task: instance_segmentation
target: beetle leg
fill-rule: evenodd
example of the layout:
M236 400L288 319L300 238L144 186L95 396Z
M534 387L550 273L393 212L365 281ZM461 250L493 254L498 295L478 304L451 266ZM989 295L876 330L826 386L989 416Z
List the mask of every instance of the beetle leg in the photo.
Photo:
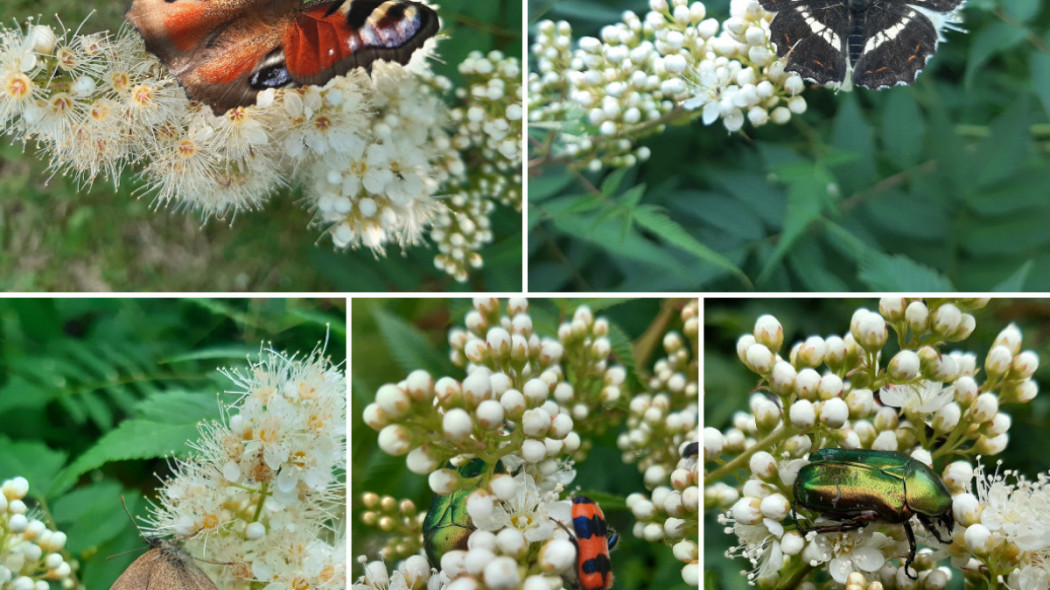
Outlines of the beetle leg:
M953 540L952 537L952 527L945 521L948 519L942 519L942 523L947 527L949 538L946 540L942 539L939 532L936 527L933 526L933 522L924 514L917 514L918 518L925 528L942 544L951 544Z
M909 542L910 552L905 565L904 569L906 576L914 580L918 580L917 571L915 576L910 575L908 572L908 568L914 561L916 554L916 544L913 531L909 521L905 521L903 525Z

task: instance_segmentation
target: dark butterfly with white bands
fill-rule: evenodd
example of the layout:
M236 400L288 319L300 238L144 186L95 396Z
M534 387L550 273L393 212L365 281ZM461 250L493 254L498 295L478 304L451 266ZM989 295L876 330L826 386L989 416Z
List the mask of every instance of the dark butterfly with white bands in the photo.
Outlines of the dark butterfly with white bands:
M787 59L786 69L818 84L835 86L848 91L854 84L870 89L879 89L914 82L936 50L943 28L959 29L955 24L961 21L958 12L965 0L758 0L764 10L776 13L770 25L770 35L779 57Z

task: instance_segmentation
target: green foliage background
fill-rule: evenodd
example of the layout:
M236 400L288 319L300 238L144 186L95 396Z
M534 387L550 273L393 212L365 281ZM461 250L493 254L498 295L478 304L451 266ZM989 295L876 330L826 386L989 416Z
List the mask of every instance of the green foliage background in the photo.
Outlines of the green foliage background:
M707 128L698 120L641 141L653 151L650 161L625 171L579 175L553 165L534 170L530 179L530 286L538 290L711 291L1044 291L1050 289L1050 122L1050 5L1039 0L969 0L962 12L967 33L951 31L914 86L837 93L812 86L802 93L810 107L783 126L744 127L743 133L729 135L719 121ZM568 20L576 36L597 34L601 26L619 21L621 11L648 12L647 0L529 0L530 34L539 19ZM708 17L727 18L729 0L705 0ZM541 142L543 134L535 130L529 138Z
M448 360L447 332L453 326L462 326L463 318L472 307L469 299L354 299L351 312L352 372L351 381L351 468L352 558L363 555L375 560L386 539L360 522L362 492L368 491L413 501L420 512L425 513L433 497L425 478L407 471L403 457L392 457L378 450L377 433L361 421L361 414L381 385L400 381L415 369L427 369L435 379L447 375L461 380L466 374ZM630 492L645 491L637 466L622 463L614 437L623 428L617 427L594 441L594 448L583 463L576 463L577 475L575 482L581 493L598 500L610 525L620 533L620 543L611 556L617 590L647 589L686 590L680 574L681 563L674 560L668 547L639 540L630 531L634 521L623 501ZM637 385L637 376L630 350L656 317L661 304L657 299L545 300L530 299L530 313L536 334L554 336L559 323L569 317L578 305L589 304L596 315L610 320L610 338L616 361L628 367L628 382ZM352 580L361 575L360 567L354 566ZM671 324L680 331L680 320ZM656 359L648 359L647 367Z
M107 589L124 569L147 548L120 505L123 493L129 510L139 518L146 514L146 501L170 470L166 457L188 455L187 441L198 439L197 422L219 418L219 393L236 387L216 369L247 367L247 357L257 358L262 343L277 351L306 354L327 339L326 353L336 364L346 361L345 300L4 299L0 301L0 480L22 475L30 481L28 505L69 536L66 549L79 563L78 579L89 590Z
M365 249L342 253L333 250L330 238L318 239L320 228L307 228L312 215L301 206L302 190L294 187L274 196L262 210L238 215L234 220L211 219L204 223L200 213L169 208L154 210L151 195L139 197L136 171L130 167L121 177L118 190L101 177L93 186L79 189L73 179L52 175L32 146L11 145L10 136L0 136L0 291L126 291L155 292L247 291L262 292L437 291L518 291L521 287L521 214L499 205L492 220L495 242L481 251L486 263L467 284L458 283L433 266L433 246L413 247L404 252L394 245L382 259ZM471 50L501 50L508 55L521 56L521 9L517 1L472 2L465 0L442 0L439 9L448 37L439 44L440 61L433 62L433 71L449 77L457 88L464 82L455 68ZM76 29L89 12L95 11L81 31L117 30L132 0L85 2L74 0L0 0L0 12L7 27L31 17L56 27L56 12L68 28Z
M782 350L789 350L794 343L812 335L841 335L847 332L853 311L861 306L876 311L879 301L872 299L709 299L705 300L704 358L704 425L723 430L731 425L733 412L748 411L748 400L758 380L736 357L735 342L741 335L752 332L755 320L765 312L774 315L783 325L785 335ZM985 464L994 472L996 459L1003 459L1003 469L1015 469L1033 480L1036 474L1050 470L1046 452L1050 444L1050 369L1046 362L1050 357L1050 299L1002 299L992 301L989 306L976 312L977 326L973 335L965 341L944 347L943 351L962 350L978 354L978 367L983 366L984 357L996 335L1011 322L1016 322L1023 335L1022 349L1035 351L1041 359L1041 365L1035 376L1041 392L1028 405L1008 404L1001 409L1013 419L1009 433L1010 441L1002 455L983 459ZM716 523L716 513L710 511L704 515L705 588L741 590L749 587L739 572L750 567L743 559L729 560L723 555L734 538L723 533L723 526ZM886 363L896 351L893 336L881 355ZM961 573L956 569L952 588L961 588Z

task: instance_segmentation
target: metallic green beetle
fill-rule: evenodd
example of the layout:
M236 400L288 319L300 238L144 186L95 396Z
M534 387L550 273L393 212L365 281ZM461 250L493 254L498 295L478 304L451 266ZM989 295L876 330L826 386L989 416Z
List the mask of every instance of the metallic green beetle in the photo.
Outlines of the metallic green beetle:
M916 545L910 520L913 515L942 543L950 543L954 524L951 495L942 480L926 465L902 453L861 449L840 449L826 448L810 454L810 463L802 467L794 483L795 503L839 523L806 529L800 527L794 509L792 515L796 525L803 534L813 530L819 533L846 531L861 528L870 522L879 520L895 524L903 524L909 542L910 552L905 565L905 574L916 579L907 572L916 555ZM948 529L948 541L942 538L930 519L936 520Z
M424 548L432 566L440 568L440 559L445 552L455 549L466 549L467 537L476 529L466 509L466 499L478 486L474 486L455 491L448 495L435 495L423 523L423 534ZM466 478L478 477L486 468L487 463L476 457L458 469L460 476Z

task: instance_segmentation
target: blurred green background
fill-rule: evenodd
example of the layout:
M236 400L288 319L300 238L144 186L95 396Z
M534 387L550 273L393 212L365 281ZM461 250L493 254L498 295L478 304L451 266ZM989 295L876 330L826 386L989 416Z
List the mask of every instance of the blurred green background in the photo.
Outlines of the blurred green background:
M352 371L351 434L351 555L354 559L363 554L375 560L386 539L360 522L362 492L368 491L413 501L420 512L427 511L433 496L424 477L408 472L403 457L392 457L378 450L377 433L361 421L360 415L382 384L398 382L414 369L427 369L435 379L445 375L461 380L466 374L448 361L447 331L454 326L462 326L464 315L472 308L470 299L354 299L351 312ZM673 559L669 547L640 541L630 532L634 520L623 502L628 493L645 490L636 465L623 463L615 445L616 434L624 429L621 424L594 441L595 447L584 462L576 464L577 474L575 481L581 493L598 500L610 525L620 533L620 543L611 555L616 590L645 589L686 590L680 574L681 564ZM628 366L628 382L636 384L637 375L631 360L631 347L657 317L663 303L656 299L619 300L615 299L544 300L530 299L530 313L536 335L555 337L558 324L568 318L579 304L589 304L596 317L605 316L610 322L610 338L616 361ZM664 354L660 346L661 330L656 341L656 351L645 366ZM672 314L671 328L682 329L677 315ZM360 568L354 564L351 580L361 575Z
M914 85L878 91L838 92L809 86L802 94L809 108L786 125L744 126L742 133L728 134L720 120L707 128L698 120L640 141L651 149L652 159L617 176L614 172L583 173L586 183L563 166L550 164L531 170L529 258L530 286L539 291L923 291L1050 291L1050 199L1046 198L1050 177L1050 3L1038 0L969 0L962 11L964 32L945 30L946 39ZM529 0L529 33L534 38L538 19L567 20L576 37L598 34L602 26L619 22L621 11L648 12L648 0ZM707 0L707 18L727 19L729 0ZM721 256L733 273L712 261L704 247ZM589 187L602 187L612 177L614 187L595 195ZM541 145L546 133L534 130L529 139ZM658 211L668 220L653 221Z
M781 352L788 351L796 342L812 335L842 335L848 332L853 311L861 306L877 312L878 299L708 299L704 307L704 425L724 430L731 425L734 411L748 411L748 400L758 380L737 358L734 345L740 336L752 332L755 320L765 313L774 315L784 327L784 343ZM1035 376L1041 392L1030 403L1005 405L1001 409L1013 419L1009 432L1010 442L1002 454L982 461L994 470L996 460L1003 459L1003 469L1015 469L1031 478L1050 469L1046 451L1050 444L1050 370L1046 362L1050 357L1050 299L996 299L983 309L973 312L977 321L976 329L969 339L943 347L942 351L960 350L976 353L978 367L983 367L984 357L997 334L1011 322L1016 322L1023 335L1022 350L1032 350L1040 356L1041 365ZM732 539L715 520L717 513L708 511L705 515L705 565L708 588L742 589L748 587L739 572L750 567L743 559L730 560L723 556ZM897 351L892 335L883 353L884 363ZM961 574L956 570L952 588L961 588ZM978 384L985 379L978 373Z
M130 511L140 519L146 514L146 501L171 469L166 455L187 456L186 441L196 440L198 421L219 418L218 393L237 389L217 368L247 368L247 357L257 359L262 342L276 351L305 355L327 340L326 354L336 365L346 360L345 300L265 299L212 300L202 299L80 299L0 299L0 480L22 475L30 481L28 504L45 521L68 534L66 548L81 564L77 576L88 590L104 590L148 547L121 507L122 493ZM99 451L105 441L125 435L132 428L151 433L140 445L126 445L126 451Z
M433 266L434 248L425 244L403 252L394 245L385 257L377 258L367 249L335 253L328 237L319 240L320 228L307 228L311 216L301 205L302 189L292 188L274 196L262 210L238 215L234 224L213 218L205 224L199 213L169 208L153 209L150 195L138 199L136 172L129 167L116 189L102 177L91 187L78 189L74 180L47 171L45 161L31 147L13 146L6 135L0 145L0 291L124 291L159 292L218 291L290 292L363 291L516 291L521 289L521 214L499 205L492 219L495 242L481 251L486 263L466 284L458 283ZM521 4L511 0L489 2L441 1L440 13L449 37L439 44L440 59L432 62L434 71L451 78L455 87L463 84L456 67L471 50L499 49L512 56L521 56ZM76 29L90 11L95 11L81 31L117 30L132 0L93 2L70 0L0 0L0 12L7 27L31 17L55 27L56 12L68 28Z

